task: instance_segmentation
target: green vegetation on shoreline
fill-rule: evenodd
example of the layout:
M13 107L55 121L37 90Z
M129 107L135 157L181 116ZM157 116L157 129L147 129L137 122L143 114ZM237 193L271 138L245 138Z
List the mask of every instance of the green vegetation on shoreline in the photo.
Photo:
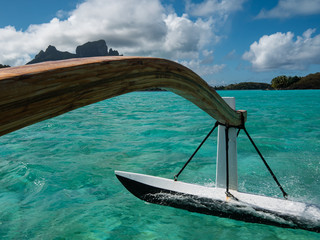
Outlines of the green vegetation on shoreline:
M320 89L320 72L313 74L306 75L308 76L303 77L298 81L294 83L287 87L287 89Z
M270 84L266 83L248 82L243 82L236 84L232 84L225 86L217 86L213 88L216 90L273 90L273 89Z
M304 77L300 77L296 76L293 77L289 76L284 76L284 75L276 77L272 79L271 84L266 83L248 82L243 82L236 84L232 84L225 86L218 86L212 87L216 90L281 90L304 89L320 89L320 72L314 74L310 74Z

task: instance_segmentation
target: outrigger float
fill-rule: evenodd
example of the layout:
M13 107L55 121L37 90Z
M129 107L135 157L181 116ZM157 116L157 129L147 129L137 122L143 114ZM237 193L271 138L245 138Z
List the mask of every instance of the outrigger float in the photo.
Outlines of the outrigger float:
M284 190L247 131L243 124L237 128L216 122L215 125L179 172L173 179L168 179L141 174L119 171L115 171L116 176L123 185L134 195L144 201L157 204L183 209L194 212L239 220L247 222L265 224L288 228L302 229L311 231L320 232L320 210L319 206L298 202L288 200L288 195ZM237 144L236 139L241 129L243 129L283 194L284 199L275 198L239 192L237 190L238 185L237 178ZM178 181L178 177L216 127L218 127L217 162L216 173L216 187L209 187ZM235 106L235 98L223 98L234 110Z
M222 99L203 79L189 69L177 63L163 59L139 57L93 57L60 61L48 62L18 67L0 69L0 136L40 121L54 117L75 109L122 94L154 87L169 90L189 100L217 120L216 124L177 175L172 179L168 179L140 174L120 171L115 171L116 176L131 193L144 201L184 209L190 211L249 222L266 224L289 228L303 229L320 233L320 206L288 200L288 196L266 162L245 128L246 111L236 111L233 98ZM249 138L282 192L285 199L281 199L238 192L237 171L237 137L239 129L244 131ZM216 187L207 187L178 181L178 177L186 166L215 128L218 128Z

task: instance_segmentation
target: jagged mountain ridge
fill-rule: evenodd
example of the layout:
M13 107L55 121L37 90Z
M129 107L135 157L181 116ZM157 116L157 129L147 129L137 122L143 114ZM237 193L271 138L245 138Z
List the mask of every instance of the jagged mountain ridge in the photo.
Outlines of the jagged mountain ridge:
M63 60L73 58L91 57L98 56L120 56L118 51L111 48L108 51L108 47L106 44L105 40L97 40L99 41L88 42L84 44L77 47L76 49L76 53L75 54L68 52L63 52L56 49L56 47L49 45L47 49L45 51L41 50L35 57L34 59L27 63L28 64L32 64L41 62L50 61Z

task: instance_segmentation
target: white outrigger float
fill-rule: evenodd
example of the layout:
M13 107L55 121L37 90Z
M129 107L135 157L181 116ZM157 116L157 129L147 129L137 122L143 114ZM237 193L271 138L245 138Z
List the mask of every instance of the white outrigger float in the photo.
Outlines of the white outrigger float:
M17 67L0 69L0 136L4 135L27 126L62 114L75 109L100 101L120 95L149 88L163 88L179 95L192 102L219 122L216 181L216 189L177 181L179 175L186 165L181 170L173 180L139 174L116 171L116 175L126 188L136 196L145 201L185 209L191 211L250 222L269 224L284 227L299 228L316 232L320 232L320 208L315 205L238 192L237 173L237 153L236 149L237 129L243 129L253 144L286 198L286 194L253 142L245 128L246 111L235 111L234 99L227 99L227 103L201 78L191 70L177 63L165 59L141 57L93 57L40 63ZM186 164L188 163L217 125L216 124Z
M179 181L135 173L116 171L115 174L122 184L135 196L147 202L179 208L194 212L239 220L247 222L272 225L282 227L303 229L311 231L320 232L320 208L314 205L303 203L251 194L230 190L233 197L226 196L226 191L222 188L207 187L199 185L186 183Z
M303 229L320 233L320 207L315 205L287 200L287 195L252 140L248 134L248 136L281 190L285 199L281 199L253 194L237 192L237 148L236 139L237 137L236 128L228 128L220 125L218 135L217 167L216 172L217 178L216 187L209 187L177 181L177 178L200 147L202 143L178 174L172 180L164 178L141 174L119 171L114 171L120 182L134 195L144 201L157 204L183 209L194 212L211 215L254 223L258 223L271 225L288 228ZM234 98L224 98L231 107L235 108ZM206 138L211 134L212 130Z

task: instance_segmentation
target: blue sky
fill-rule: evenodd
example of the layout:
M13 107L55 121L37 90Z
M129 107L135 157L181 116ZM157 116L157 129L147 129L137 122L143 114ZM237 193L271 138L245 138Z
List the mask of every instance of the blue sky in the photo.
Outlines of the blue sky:
M212 85L223 85L245 81L266 82L279 75L295 75L302 76L319 71L320 59L320 0L169 0L57 0L53 1L33 0L12 0L1 3L0 14L0 63L13 66L22 65L29 61L41 50L45 50L48 45L54 45L61 51L67 51L74 52L77 45L90 41L104 39L109 47L116 49L124 55L132 55L162 57L176 61L192 69Z

